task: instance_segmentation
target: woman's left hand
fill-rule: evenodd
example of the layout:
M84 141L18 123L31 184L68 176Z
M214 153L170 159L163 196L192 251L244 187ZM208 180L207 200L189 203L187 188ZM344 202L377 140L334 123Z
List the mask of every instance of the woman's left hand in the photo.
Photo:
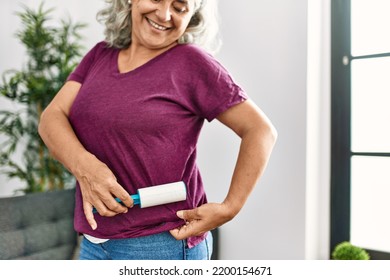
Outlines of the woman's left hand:
M228 205L221 203L207 203L197 208L189 210L182 210L177 212L177 216L182 219L186 221L186 225L180 227L172 230L170 232L174 238L178 240L182 240L192 236L199 236L231 220L235 215L231 212L233 212Z
M178 211L177 216L186 221L186 225L170 231L173 236L179 240L185 239L192 236L198 236L215 228L229 221L234 218L243 206L264 170L269 159L271 152L276 140L277 133L270 121L265 115L251 100L247 100L230 108L218 116L218 120L230 128L242 139L239 153L231 182L227 196L222 203L208 203L194 209Z

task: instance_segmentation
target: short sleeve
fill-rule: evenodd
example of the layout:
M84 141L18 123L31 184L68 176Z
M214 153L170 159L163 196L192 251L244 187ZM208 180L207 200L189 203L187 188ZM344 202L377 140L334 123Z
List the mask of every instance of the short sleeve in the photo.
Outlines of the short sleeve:
M93 64L98 51L103 48L105 44L104 42L101 42L97 44L89 51L87 53L82 59L81 61L72 73L68 76L67 81L74 81L78 82L82 84L87 76L90 69Z
M201 57L197 57L197 68L195 80L195 85L191 94L191 101L193 108L197 114L208 120L210 122L220 114L233 106L238 104L248 99L248 96L240 86L236 84L232 77L225 67L213 57L206 53L201 53Z

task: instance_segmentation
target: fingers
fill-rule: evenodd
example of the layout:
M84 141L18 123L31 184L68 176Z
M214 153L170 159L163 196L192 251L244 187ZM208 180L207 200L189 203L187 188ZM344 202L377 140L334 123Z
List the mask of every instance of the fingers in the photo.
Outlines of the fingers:
M99 206L97 207L95 207L90 203L86 201L85 200L83 204L84 212L85 216L88 223L94 231L97 227L97 223L94 217L94 213L93 209L95 208L98 213L102 216L114 216L118 213L113 212L106 208L103 204L99 204Z
M185 234L184 234L180 232L180 228L176 229L174 229L170 230L170 234L177 240L182 240L186 239Z
M93 206L89 203L84 202L83 209L84 207L84 212L86 219L88 223L94 231L97 227L97 224L94 218L93 212Z
M179 240L183 240L188 238L192 236L197 236L202 234L204 232L199 232L197 226L196 224L195 226L196 221L191 221L193 222L188 222L187 224L175 229L171 230L170 231L171 235L176 239Z
M188 210L182 210L177 212L177 216L182 219L186 221L186 224L181 227L171 230L170 232L176 239L180 240L185 239L192 236L199 236L210 230L222 225L230 220L229 211L223 204L217 203L206 203L199 207L194 209Z
M89 180L79 181L83 199L84 203L88 201L88 204L92 205L100 215L109 217L114 216L121 213L128 213L128 207L133 207L133 201L131 197L119 183L118 183L114 177L113 179L110 178L104 181L102 179L99 184L94 181ZM115 200L116 197L120 199L123 202L121 203Z
M200 219L201 217L198 212L198 208L194 208L196 209L186 210L181 210L177 212L177 216L182 219L185 220L189 220Z
M102 216L113 216L117 214L123 213L127 213L128 211L128 207L123 204L122 205L122 201L118 201L114 198L117 197L115 194L110 194L107 196L101 197L100 201L97 201L98 205L94 205L95 207Z
M134 204L130 196L118 182L115 176L108 166L95 157L94 157L88 161L87 169L82 170L77 178L82 193L83 201L92 205L102 216L113 216L120 213L126 213L130 207ZM122 204L117 202L114 198L118 198L124 203Z
M178 240L182 240L192 236L197 236L202 234L206 231L204 229L203 231L204 225L204 220L201 220L201 217L198 212L198 208L194 208L196 209L186 210L182 210L177 212L177 216L182 219L186 221L186 224L178 228L171 230L170 232L173 237Z
M127 208L132 208L134 204L134 202L132 198L129 194L123 187L118 184L117 183L118 187L113 190L113 195L121 200L122 206L125 205L126 211L127 213Z
M94 204L94 213L99 213L101 216L110 217L114 216L120 213L125 213L123 212L119 212L119 210L114 211L109 208L109 206L107 206L103 200L96 200L96 201ZM116 204L120 205L119 201L118 203L114 198L112 198L114 205ZM115 208L115 206L110 206L113 208ZM126 207L126 211L127 213L127 209ZM111 200L110 203L112 203ZM119 208L120 207L116 208L119 209ZM123 207L122 205L121 207Z

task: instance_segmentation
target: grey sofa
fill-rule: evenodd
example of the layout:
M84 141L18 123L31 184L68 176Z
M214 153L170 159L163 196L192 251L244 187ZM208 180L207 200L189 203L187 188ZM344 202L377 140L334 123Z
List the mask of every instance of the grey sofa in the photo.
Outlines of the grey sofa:
M59 260L73 259L77 249L77 233L73 230L74 189L57 191L29 194L22 196L6 198L0 198L0 259L4 260L15 259Z
M61 260L74 259L78 257L78 244L80 240L73 228L74 198L74 189L68 190L29 194L23 196L6 198L0 198L0 260L24 259L47 260ZM219 230L215 228L212 232L214 237L212 259L215 260L219 258Z

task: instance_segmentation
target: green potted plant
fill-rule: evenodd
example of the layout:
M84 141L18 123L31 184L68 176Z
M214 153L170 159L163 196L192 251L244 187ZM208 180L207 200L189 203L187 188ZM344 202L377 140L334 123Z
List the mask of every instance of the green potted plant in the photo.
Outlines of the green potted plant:
M0 111L0 172L11 178L17 178L26 184L22 190L26 193L63 189L73 184L73 177L60 163L53 159L38 134L37 129L39 119L42 112L64 83L67 77L74 68L81 57L83 48L79 43L81 38L80 31L86 24L74 23L70 20L61 20L57 27L49 26L50 15L54 9L44 9L42 2L38 9L34 10L24 6L24 11L17 13L22 23L21 29L15 34L24 46L28 57L27 61L21 70L8 70L3 73L0 85L0 94L14 104L16 109ZM15 151L22 151L22 159L15 160Z
M334 250L332 253L332 258L335 260L369 260L370 258L369 254L362 248L352 245L350 242L344 241L335 246Z

